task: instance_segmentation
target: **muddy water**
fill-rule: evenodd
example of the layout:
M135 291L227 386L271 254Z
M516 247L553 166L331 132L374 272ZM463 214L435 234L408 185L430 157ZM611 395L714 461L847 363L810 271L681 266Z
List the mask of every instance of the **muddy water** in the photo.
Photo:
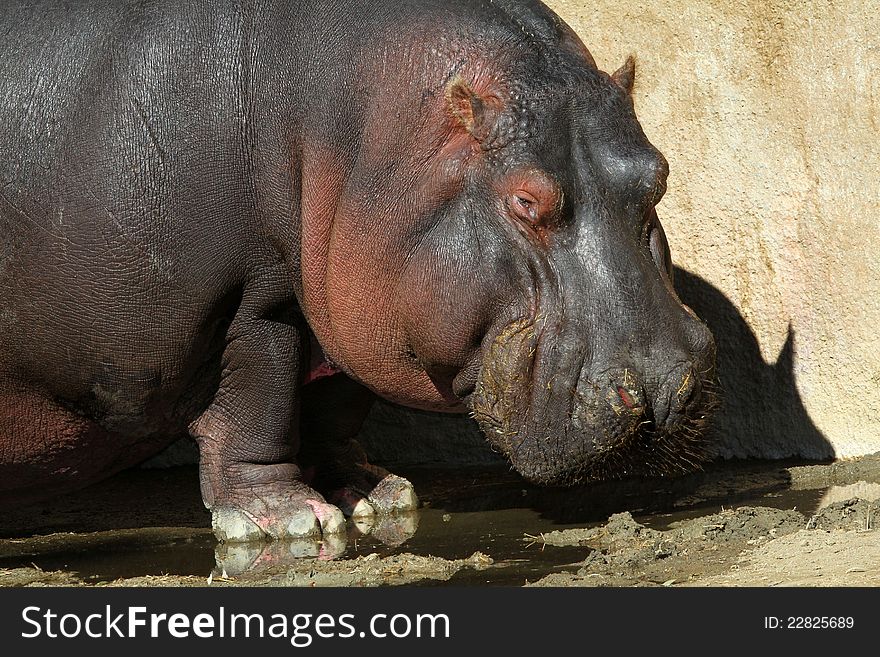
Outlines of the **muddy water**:
M422 585L521 585L574 567L589 555L591 547L551 547L543 545L540 534L577 527L596 527L613 514L628 510L639 523L661 531L683 521L741 506L758 506L799 510L807 519L829 501L874 494L880 497L880 459L866 459L848 464L805 465L772 463L719 464L706 472L674 480L648 480L613 482L570 490L536 489L508 472L453 472L418 470L402 473L413 480L425 506L414 516L376 527L351 525L348 536L332 545L308 544L280 548L275 546L265 552L218 548L210 530L210 519L199 501L195 468L185 467L162 471L131 471L81 493L40 506L17 509L7 515L0 529L0 570L28 568L72 574L82 585L149 576L192 576L205 579L225 574L231 576L268 565L277 568L295 556L318 556L341 565L403 554L463 561L478 551L487 558L481 568L461 568L446 578L417 580Z

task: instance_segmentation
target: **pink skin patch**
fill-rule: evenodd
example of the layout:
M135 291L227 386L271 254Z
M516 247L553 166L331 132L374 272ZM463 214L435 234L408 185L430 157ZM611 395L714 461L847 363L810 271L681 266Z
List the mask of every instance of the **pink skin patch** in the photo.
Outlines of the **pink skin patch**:
M328 509L328 505L317 500L308 499L304 502L311 507L318 520L323 524L324 520L329 517L328 510L332 512L332 506Z
M274 518L270 516L257 516L243 509L242 511L248 519L256 525L268 535L270 534L269 527L274 520Z
M628 392L622 387L618 385L617 392L624 404L628 409L632 409L635 405L635 402Z
M322 378L335 375L341 372L341 370L335 367L325 360L309 371L305 377L304 384L307 384Z
M342 371L332 364L326 357L321 347L312 335L310 342L311 342L311 349L310 368L306 375L303 383L304 385L322 378L335 375Z

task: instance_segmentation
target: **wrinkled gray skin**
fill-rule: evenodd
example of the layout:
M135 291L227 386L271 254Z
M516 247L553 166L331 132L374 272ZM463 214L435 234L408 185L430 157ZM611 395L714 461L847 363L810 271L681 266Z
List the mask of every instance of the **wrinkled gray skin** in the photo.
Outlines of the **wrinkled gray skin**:
M539 483L560 484L634 473L675 473L694 467L706 453L700 431L711 407L714 346L710 333L673 292L668 248L654 208L664 192L668 164L645 137L633 113L631 62L611 77L597 70L590 54L569 28L539 2L438 0L297 2L183 0L78 2L5 0L0 9L0 498L10 505L85 485L144 459L186 432L199 442L202 493L220 539L239 541L338 532L347 515L411 508L417 503L409 483L367 463L352 440L375 394L415 407L472 414L520 473Z

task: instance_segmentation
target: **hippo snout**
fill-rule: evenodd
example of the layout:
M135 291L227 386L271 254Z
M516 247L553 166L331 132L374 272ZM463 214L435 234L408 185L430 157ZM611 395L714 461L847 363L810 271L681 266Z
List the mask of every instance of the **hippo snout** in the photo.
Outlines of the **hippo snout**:
M485 362L472 401L472 411L490 442L502 451L525 479L544 485L567 485L631 475L662 476L686 473L696 468L712 454L704 435L706 425L717 404L717 385L713 382L714 342L703 344L694 359L672 352L666 360L667 365L657 362L637 366L631 363L593 371L586 367L573 373L574 381L557 370L545 381L540 380L544 368L533 360L547 357L549 349L541 344L540 331L530 324L517 324L500 333Z

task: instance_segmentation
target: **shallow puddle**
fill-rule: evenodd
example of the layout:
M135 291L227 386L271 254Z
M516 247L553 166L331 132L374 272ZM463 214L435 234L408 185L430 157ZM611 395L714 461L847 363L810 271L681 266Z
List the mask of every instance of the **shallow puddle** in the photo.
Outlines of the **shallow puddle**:
M69 573L88 584L153 575L214 577L246 570L250 563L283 567L283 555L332 557L336 562L376 554L380 558L404 553L453 560L466 559L478 551L492 560L486 568L462 568L446 580L413 580L420 585L472 584L520 585L575 566L589 555L590 547L544 547L539 535L556 530L601 525L611 514L629 510L638 522L660 531L682 521L739 506L758 506L800 510L807 518L830 500L848 496L880 496L880 459L863 468L838 464L801 466L772 463L720 465L707 472L675 480L652 480L612 482L569 490L549 490L530 487L511 473L414 471L404 473L413 480L426 506L404 524L378 528L365 534L352 525L347 537L329 548L318 544L278 549L264 555L218 549L209 527L209 518L198 498L195 468L175 468L170 471L133 471L74 496L7 514L0 540L0 569L31 568Z
M538 513L529 509L452 513L431 508L418 511L418 526L414 534L399 545L390 546L369 535L363 535L351 528L344 551L335 558L341 560L374 554L383 557L404 553L455 560L468 558L477 551L493 558L492 566L483 571L462 570L449 583L485 583L517 585L536 580L561 566L582 560L588 550L582 547L545 549L525 536L524 527L536 532L580 526L559 524L540 518ZM45 571L62 571L72 573L89 584L150 575L195 575L207 578L212 572L219 575L223 568L239 575L219 551L215 556L216 541L210 531L169 528L142 532L131 530L82 535L76 540L56 535L48 539L35 538L3 542L6 554L13 548L18 554L0 557L0 568L10 569L33 566ZM299 554L310 557L315 554L300 548Z

